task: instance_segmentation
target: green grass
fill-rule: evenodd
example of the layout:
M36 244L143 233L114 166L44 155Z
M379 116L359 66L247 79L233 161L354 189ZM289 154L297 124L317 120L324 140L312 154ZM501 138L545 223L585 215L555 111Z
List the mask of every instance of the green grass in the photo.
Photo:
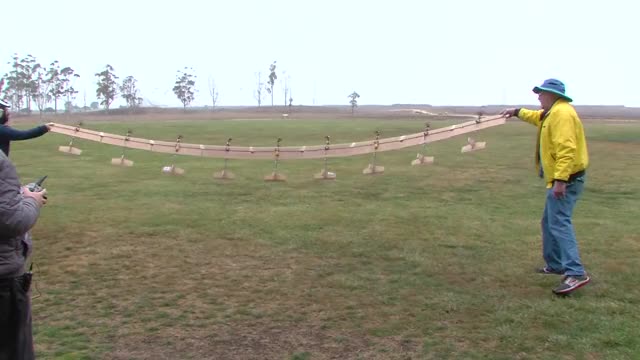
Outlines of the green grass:
M136 162L132 169L110 166L110 158L119 156L122 149L78 140L75 145L84 151L78 158L57 151L69 138L56 134L12 145L12 157L24 183L46 174L49 200L34 231L37 297L33 302L36 349L40 359L614 359L635 359L640 353L640 290L636 287L640 266L640 209L637 205L640 185L640 124L586 123L591 160L586 189L573 217L583 260L594 281L567 299L555 297L550 290L560 278L531 274L534 267L541 264L539 222L544 200L544 184L536 178L532 163L536 128L514 121L473 135L488 144L484 151L460 155L465 136L429 145L428 152L437 161L432 166L409 166L420 148L380 153L377 164L385 166L385 175L365 176L360 173L370 161L370 156L330 159L330 169L339 175L335 182L318 182L311 177L322 168L322 160L283 160L278 168L289 177L286 183L264 183L261 178L272 171L272 161L229 161L237 180L222 182L212 179L213 172L221 170L223 160L172 156L129 150L126 157ZM422 131L422 121L347 120L325 121L204 121L88 123L90 129L124 134L131 127L135 136L170 141L181 133L189 143L222 144L231 136L235 145L265 146L282 136L283 146L322 144L326 134L336 143L371 139L376 129L385 137ZM161 175L160 168L173 162L187 171L183 177Z

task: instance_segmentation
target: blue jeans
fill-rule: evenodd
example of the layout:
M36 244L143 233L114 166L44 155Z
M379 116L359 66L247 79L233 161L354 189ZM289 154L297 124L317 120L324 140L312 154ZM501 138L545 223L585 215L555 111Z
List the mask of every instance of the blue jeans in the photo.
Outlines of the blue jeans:
M575 233L572 222L572 214L576 204L584 188L585 177L581 176L567 184L565 197L561 198L555 198L552 189L547 189L546 201L541 224L542 229L543 257L548 267L553 270L562 272L566 275L575 276L585 275L585 271L580 259Z

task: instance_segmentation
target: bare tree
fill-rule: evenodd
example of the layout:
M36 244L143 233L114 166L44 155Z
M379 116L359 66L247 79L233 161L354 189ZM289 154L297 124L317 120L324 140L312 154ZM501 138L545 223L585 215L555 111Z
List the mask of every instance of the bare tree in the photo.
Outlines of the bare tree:
M257 87L255 91L254 92L254 97L257 101L258 103L258 107L260 107L262 102L263 97L263 93L262 90L264 86L264 84L261 80L261 74L259 71L256 75L257 83Z
M209 77L209 92L212 99L212 108L214 111L218 100L218 92L216 87L215 80L211 77Z
M291 77L284 70L282 73L281 86L283 87L284 97L284 105L287 106L289 93L290 91L289 82Z

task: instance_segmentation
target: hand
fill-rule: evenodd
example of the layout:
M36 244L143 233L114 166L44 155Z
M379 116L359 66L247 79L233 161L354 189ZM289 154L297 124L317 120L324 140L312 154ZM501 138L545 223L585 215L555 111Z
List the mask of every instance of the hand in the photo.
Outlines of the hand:
M46 189L42 189L42 191L38 192L34 192L30 191L28 187L24 186L22 190L24 191L22 192L24 197L30 197L34 199L35 199L39 206L40 207L44 206L47 202L47 198L46 197L47 191Z
M564 198L566 194L566 183L561 181L554 181L554 183L552 191L555 198L558 199Z
M54 123L52 122L50 122L44 125L46 126L48 131L50 131L53 126L54 128Z
M515 116L516 108L507 108L509 109L504 109L504 110L500 112L500 116L501 115L508 118L511 117Z

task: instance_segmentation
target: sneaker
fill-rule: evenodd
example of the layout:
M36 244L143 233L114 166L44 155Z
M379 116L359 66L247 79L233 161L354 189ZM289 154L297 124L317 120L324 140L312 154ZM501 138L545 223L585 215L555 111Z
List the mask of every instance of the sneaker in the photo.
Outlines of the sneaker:
M590 282L590 277L585 274L581 276L565 276L560 284L555 288L553 290L554 293L560 295L566 295L583 286Z
M547 266L545 266L541 268L537 268L535 271L540 274L546 274L563 275L563 272L561 271L555 270Z

